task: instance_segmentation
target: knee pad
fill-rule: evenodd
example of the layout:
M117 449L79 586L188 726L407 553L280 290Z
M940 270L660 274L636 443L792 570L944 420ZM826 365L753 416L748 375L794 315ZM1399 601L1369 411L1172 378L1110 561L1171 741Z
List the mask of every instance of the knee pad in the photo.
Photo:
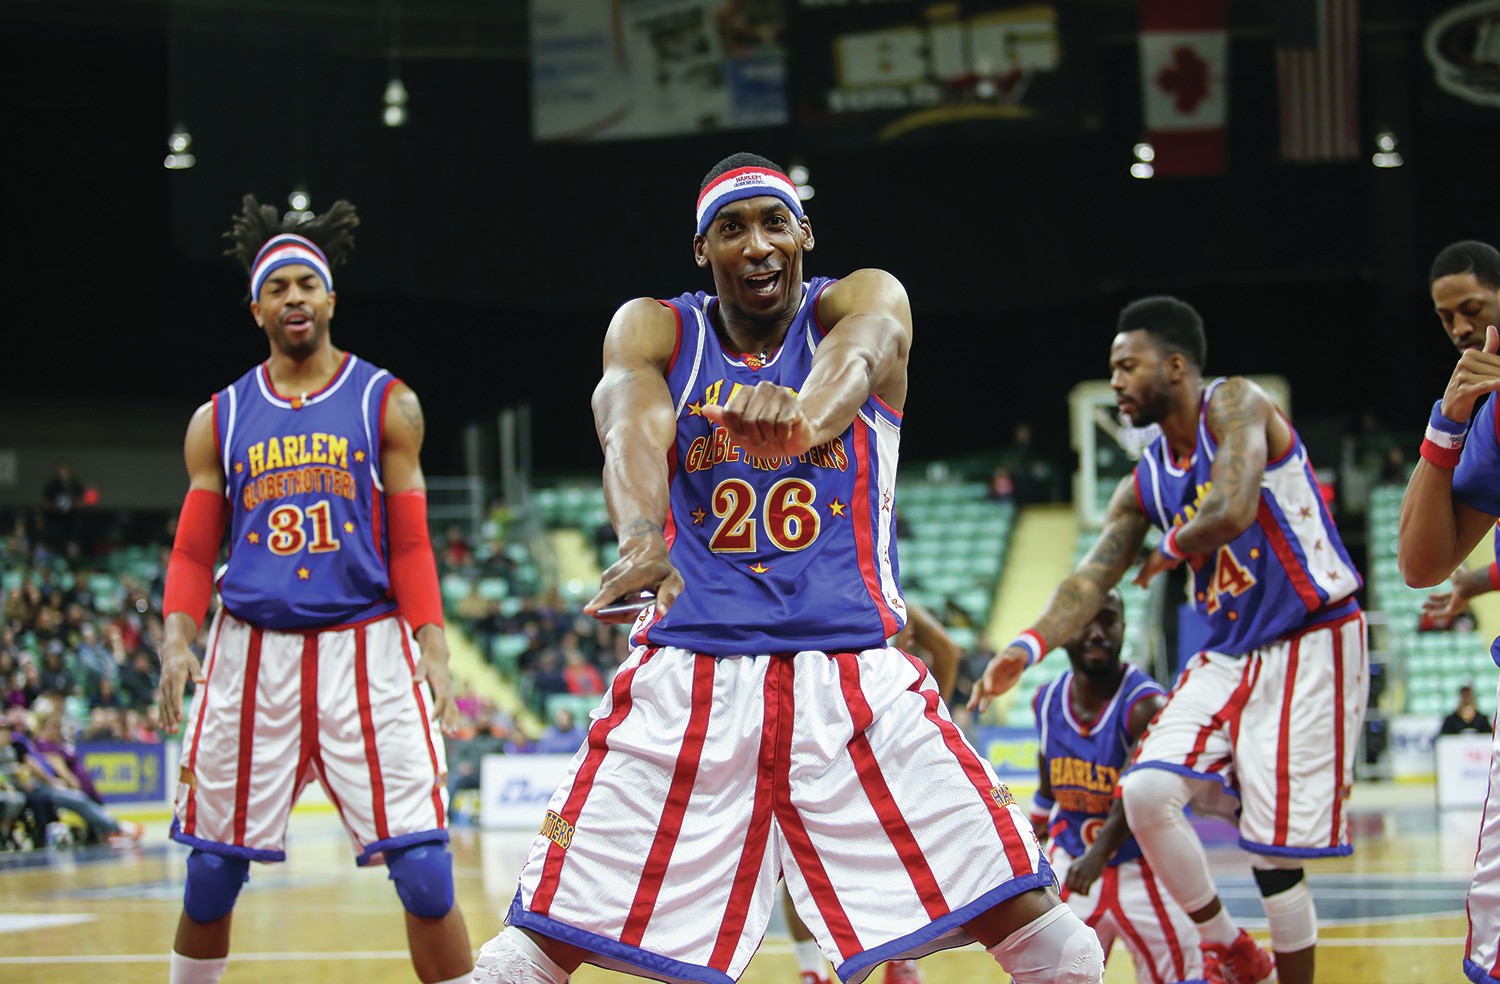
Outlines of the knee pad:
M1192 789L1187 779L1167 770L1156 768L1132 768L1119 780L1128 820L1132 827L1148 825L1151 818L1168 818L1180 813L1191 798Z
M386 851L388 876L395 884L396 891L406 911L421 918L439 919L447 915L454 905L454 885L452 873L452 857L444 843L424 843Z
M1257 858L1252 873L1258 886L1261 896L1265 899L1286 892L1304 880L1304 871L1299 862L1295 867L1287 866L1261 867L1262 859Z
M1313 896L1306 882L1299 878L1291 887L1263 897L1262 902L1268 921L1273 952L1281 953L1293 953L1315 946L1318 938L1317 917Z
M243 858L221 855L194 849L187 859L187 878L184 893L184 912L196 923L216 922L231 912L241 888L248 879L249 861Z
M989 950L1006 972L1012 975L1013 984L1100 984L1104 971L1104 954L1096 932L1081 920L1067 905L1063 904L1052 909Z

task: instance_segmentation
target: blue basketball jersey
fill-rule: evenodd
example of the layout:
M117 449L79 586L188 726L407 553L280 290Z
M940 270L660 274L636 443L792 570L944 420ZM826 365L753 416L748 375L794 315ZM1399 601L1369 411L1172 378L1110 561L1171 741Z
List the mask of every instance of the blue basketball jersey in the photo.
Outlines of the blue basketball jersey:
M1453 498L1486 515L1500 516L1500 456L1500 418L1495 407L1500 401L1484 399L1474 412L1460 460L1452 479ZM1500 635L1492 641L1491 654L1496 664L1500 666ZM1500 525L1497 526L1493 541L1496 559L1500 561Z
M893 523L894 492L901 414L872 396L842 435L794 459L750 456L701 414L704 406L726 403L737 389L768 381L798 390L808 375L816 348L828 330L816 318L817 298L832 280L818 277L803 285L803 300L780 349L767 359L726 351L714 326L717 299L701 292L663 302L677 315L678 344L666 377L678 417L677 438L670 455L670 513L666 525L671 561L684 577L685 588L668 613L634 632L636 643L678 646L718 656L809 650L852 651L881 646L905 624L906 610L900 590Z
M1256 521L1244 532L1210 556L1193 556L1194 604L1210 629L1203 649L1233 655L1248 653L1304 626L1348 614L1357 605L1351 597L1361 583L1323 500L1305 448L1294 429L1291 446L1281 458L1266 463ZM1211 470L1218 445L1207 424L1207 405L1222 378L1207 387L1199 420L1197 445L1186 462L1174 461L1165 437L1158 437L1144 452L1133 473L1140 507L1153 524L1164 531L1191 520L1212 485Z
M1070 687L1075 674L1070 670L1037 692L1033 705L1040 735L1040 754L1045 761L1056 807L1050 827L1052 839L1072 857L1079 858L1096 839L1111 808L1115 788L1133 742L1128 729L1130 711L1141 698L1166 691L1144 671L1125 662L1125 673L1115 694L1095 721L1085 725L1077 720L1071 708ZM1141 853L1134 836L1129 836L1109 862L1110 866L1136 859Z
M257 626L283 630L341 624L393 611L397 605L388 595L387 541L379 471L381 426L386 399L396 379L388 372L348 353L330 383L315 393L291 397L276 393L263 363L214 396L216 450L221 456L231 510L229 559L218 581L223 604L237 617Z

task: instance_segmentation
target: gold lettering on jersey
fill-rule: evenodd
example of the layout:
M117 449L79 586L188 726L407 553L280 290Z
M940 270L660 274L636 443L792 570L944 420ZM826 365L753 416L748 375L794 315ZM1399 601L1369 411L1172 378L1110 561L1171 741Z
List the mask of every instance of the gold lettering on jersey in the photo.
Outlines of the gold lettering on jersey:
M837 437L794 458L782 456L756 456L744 452L740 445L731 439L723 428L713 425L708 435L696 437L690 444L684 462L684 469L690 473L704 470L728 463L742 462L755 470L772 472L786 468L798 462L828 469L847 470L849 466L849 454L842 437ZM702 406L719 405L725 379L718 379L705 386L698 404ZM728 397L721 402L726 404L745 386L737 381L732 386Z
M1054 798L1061 808L1067 811L1098 814L1108 812L1120 773L1118 769L1088 761L1065 756L1057 756L1049 759L1049 772Z
M245 454L249 464L249 475L241 490L243 506L248 511L264 503L294 495L309 494L335 495L353 501L357 495L356 479L349 471L349 441L345 436L316 432L273 437L250 446Z
M1212 481L1196 484L1194 499L1191 504L1184 507L1182 511L1177 513L1173 519L1173 526L1179 526L1193 519L1197 514L1200 506L1212 487Z
M547 838L565 850L570 846L575 830L574 825L566 821L558 814L552 811L547 811L541 830L541 835Z

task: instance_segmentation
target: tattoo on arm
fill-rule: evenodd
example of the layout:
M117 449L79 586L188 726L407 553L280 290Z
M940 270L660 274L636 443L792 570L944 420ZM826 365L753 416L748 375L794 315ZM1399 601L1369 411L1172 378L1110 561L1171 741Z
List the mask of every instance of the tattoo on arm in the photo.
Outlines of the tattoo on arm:
M661 532L662 525L647 518L641 518L632 522L619 532L619 538L623 540L635 536L653 532Z
M398 408L407 424L411 429L419 445L424 437L424 421L419 402L414 393L408 392L402 396L398 402Z
M1220 441L1219 452L1215 458L1212 470L1213 490L1220 496L1205 499L1205 510L1219 504L1230 516L1239 514L1258 498L1267 458L1265 417L1267 410L1257 391L1246 380L1235 378L1225 383L1215 393L1208 409L1208 424Z

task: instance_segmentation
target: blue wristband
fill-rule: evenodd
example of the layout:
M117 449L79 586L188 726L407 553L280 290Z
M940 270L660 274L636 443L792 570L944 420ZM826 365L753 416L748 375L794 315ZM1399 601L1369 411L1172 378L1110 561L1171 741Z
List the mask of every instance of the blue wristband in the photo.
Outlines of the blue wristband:
M1469 422L1458 422L1446 417L1442 412L1442 402L1440 398L1434 404L1428 425L1429 429L1438 431L1445 434L1459 436L1466 435L1469 428Z

